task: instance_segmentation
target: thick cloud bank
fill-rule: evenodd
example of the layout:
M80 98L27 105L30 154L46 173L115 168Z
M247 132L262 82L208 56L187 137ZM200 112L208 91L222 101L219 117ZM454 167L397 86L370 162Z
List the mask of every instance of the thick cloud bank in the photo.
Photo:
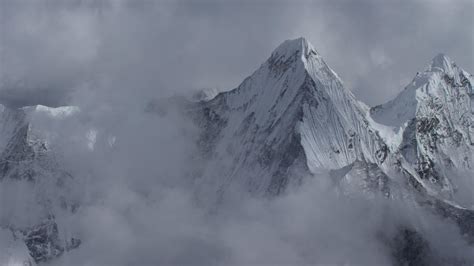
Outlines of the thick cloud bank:
M397 265L397 257L411 256L420 261L431 265L474 261L473 248L467 244L454 224L430 213L410 199L367 198L363 195L342 195L324 173L309 178L302 185L277 198L255 198L247 194L230 195L225 200L211 204L201 198L195 189L201 184L194 174L200 163L198 159L194 157L197 132L193 124L185 117L173 112L161 116L138 109L116 107L103 105L92 112L84 111L60 128L56 128L54 123L46 125L60 135L57 142L51 144L60 157L58 162L73 173L74 181L67 197L80 205L74 213L59 211L55 213L61 235L77 237L82 240L81 246L64 254L46 265L325 265ZM16 223L34 217L30 207L35 205L33 197L26 197L34 188L20 187L20 182L1 182L1 217ZM2 231L1 244L9 248L4 260L12 262L26 254L21 242L14 242L8 233ZM85 136L88 145L74 145ZM45 121L37 120L44 126Z

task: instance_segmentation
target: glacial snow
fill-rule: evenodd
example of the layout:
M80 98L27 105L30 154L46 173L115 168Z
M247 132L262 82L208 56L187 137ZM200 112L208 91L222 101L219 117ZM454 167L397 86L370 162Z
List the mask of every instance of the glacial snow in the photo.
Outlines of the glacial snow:
M380 129L381 135L386 139L393 139L391 147L394 152L399 152L418 173L423 180L420 180L426 188L434 191L447 201L455 202L459 199L457 195L466 194L473 189L464 186L473 182L474 172L474 141L472 132L474 132L474 111L472 101L474 97L472 86L474 80L471 75L459 67L448 57L442 54L437 54L423 72L417 74L411 83L394 99L385 104L371 108L371 115L374 121L372 124ZM463 205L472 206L474 202L474 198L468 201L463 197ZM391 130L386 127L380 128L380 123L389 126Z

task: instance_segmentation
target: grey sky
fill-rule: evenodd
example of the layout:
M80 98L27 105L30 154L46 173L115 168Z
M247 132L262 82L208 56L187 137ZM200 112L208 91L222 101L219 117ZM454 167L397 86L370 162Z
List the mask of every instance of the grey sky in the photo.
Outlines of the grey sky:
M0 94L4 99L31 104L39 97L41 103L66 102L71 93L84 86L95 87L90 82L106 81L109 88L103 91L106 98L115 90L121 90L145 97L155 97L191 89L210 87L222 89L234 88L263 62L277 45L287 39L305 36L361 100L371 105L381 103L391 98L409 82L417 71L423 70L433 56L440 52L447 54L471 74L474 68L473 49L474 1L468 0L445 1L439 0L393 1L366 0L356 1L343 0L293 1L214 1L70 1L66 3L58 1L16 1L2 0L0 15L0 75L2 87Z

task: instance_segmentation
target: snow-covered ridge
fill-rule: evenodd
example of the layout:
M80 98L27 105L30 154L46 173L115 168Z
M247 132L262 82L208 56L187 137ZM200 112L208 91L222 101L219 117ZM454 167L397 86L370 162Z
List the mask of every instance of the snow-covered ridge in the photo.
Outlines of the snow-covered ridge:
M467 193L465 186L474 175L474 107L472 102L474 98L472 87L474 81L471 75L459 67L448 57L442 54L437 54L423 72L417 74L411 83L394 99L370 110L374 125L384 125L382 137L388 141L394 139L391 146L392 151L400 153L404 158L417 172L425 187L435 191L446 200L458 201L460 205L474 207L474 199L462 195ZM460 171L464 174L456 173Z
M426 71L429 72L443 72L451 76L455 76L455 70L456 66L454 62L448 57L442 53L440 53L434 57L431 62Z
M371 110L373 117L376 121L396 127L402 126L402 124L416 115L418 103L433 98L443 98L450 97L449 94L456 93L457 90L462 90L468 83L472 85L472 75L457 66L453 61L443 54L437 54L424 72L418 73L410 84L395 98L382 105L377 106ZM473 90L466 87L466 94Z
M298 55L301 60L305 60L307 58L311 55L318 55L316 50L311 43L310 43L303 37L299 38L285 41L281 44L272 52L271 57L282 57L287 59L295 55L296 50L302 52Z
M69 106L53 107L49 107L42 105L38 105L34 106L25 107L21 108L28 112L45 114L46 115L52 118L57 118L62 119L80 112L80 111L79 107L75 106Z
M307 70L316 74L326 74L326 78L333 76L330 78L335 78L342 83L342 81L339 77L336 72L331 69L324 61L321 55L317 51L311 43L304 37L299 38L285 41L274 50L269 58L278 58L283 61L287 60L294 56L296 52L298 57L298 62L302 62Z
M73 124L78 121L75 120L80 113L79 107L73 106L51 107L40 105L33 106L28 106L20 108L10 108L3 106L0 107L0 124L5 126L4 131L1 137L0 148L4 146L20 128L25 127L26 129L26 141L30 143L34 146L34 144L42 143L45 147L49 147L51 142L58 137L63 128L67 125Z
M220 92L218 89L214 88L205 88L197 91L187 97L189 100L194 102L197 101L208 101L216 97Z

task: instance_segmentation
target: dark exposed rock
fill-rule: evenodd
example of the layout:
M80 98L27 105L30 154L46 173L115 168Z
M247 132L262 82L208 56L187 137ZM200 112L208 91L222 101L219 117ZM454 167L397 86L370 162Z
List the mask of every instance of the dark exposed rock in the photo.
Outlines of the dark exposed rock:
M29 251L30 255L36 263L49 261L62 255L63 253L79 247L82 241L74 237L65 241L60 238L57 224L54 219L54 217L51 217L44 222L30 228L20 230L23 239Z
M27 143L28 129L30 127L26 124L19 128L14 134L12 138L8 143L5 149L0 156L0 180L5 178L22 179L26 179L32 181L35 174L34 173L33 169L29 168L25 169L24 164L31 162L35 159L36 155L32 147Z
M424 117L422 118L418 118L417 121L417 131L422 134L425 133L431 132L440 122L438 118L437 117L433 117L427 118L428 117Z
M300 138L297 134L292 134L289 138L291 140L285 148L284 152L280 151L275 151L275 156L281 158L278 166L278 170L273 174L270 185L268 189L268 193L272 195L277 195L281 193L287 186L289 182L289 177L288 175L291 167L297 165L303 169L306 168L306 158L303 149L300 144Z
M391 243L392 254L394 261L394 265L407 266L417 266L432 265L430 261L430 248L427 241L417 232L415 230L403 227L398 230L398 231Z
M460 230L464 237L469 243L474 245L474 211L467 209L458 208L439 200L433 199L424 203L424 204L429 206L435 213L454 222L458 225Z
M384 162L388 155L388 147L383 142L380 149L376 151L376 157L380 165L381 164Z
M64 248L61 244L59 238L57 225L53 220L49 220L44 223L36 226L24 232L24 240L32 258L37 262L44 262L59 256L64 252Z

